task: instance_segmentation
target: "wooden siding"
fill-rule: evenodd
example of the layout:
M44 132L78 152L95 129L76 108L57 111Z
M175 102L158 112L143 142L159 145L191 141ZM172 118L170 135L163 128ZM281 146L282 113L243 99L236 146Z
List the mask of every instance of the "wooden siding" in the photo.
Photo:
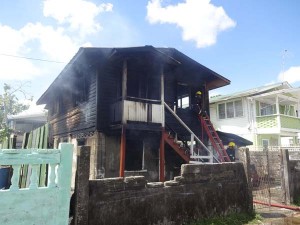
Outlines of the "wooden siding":
M170 73L165 73L164 76L164 98L166 103L173 109L174 105L174 104L176 101L176 81L174 77L174 74Z
M97 130L101 131L105 131L109 127L111 118L110 111L111 104L117 101L119 95L120 100L121 92L120 84L121 80L121 68L116 65L107 65L103 68L99 70L97 83L98 81L97 110Z
M85 101L80 103L74 108L74 102L69 99L71 98L61 98L61 103L64 107L65 113L58 115L50 116L51 133L53 137L54 136L58 135L60 136L69 134L73 134L77 132L83 132L88 129L91 130L95 130L97 109L96 106L96 76L95 71L90 70L88 74L84 74L85 76L89 76L87 80L87 84L86 86L87 90L86 94L87 94Z
M111 117L110 119L112 123L119 122L123 121L122 120L122 114L123 114L123 118L125 123L128 121L145 122L158 123L162 123L162 117L163 119L162 110L162 105L160 104L155 104L147 103L132 101L125 100L124 103L124 108L123 113L122 112L122 101L117 102L111 105L111 114L110 112Z

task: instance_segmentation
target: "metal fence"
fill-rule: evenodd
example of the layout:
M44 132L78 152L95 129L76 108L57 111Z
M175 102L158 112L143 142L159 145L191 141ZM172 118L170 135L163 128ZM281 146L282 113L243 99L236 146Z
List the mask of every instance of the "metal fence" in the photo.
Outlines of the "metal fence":
M253 199L271 206L272 203L282 203L282 193L283 193L281 181L281 166L282 168L280 153L278 150L273 150L265 149L265 151L250 151L250 161L251 181L253 193ZM255 206L256 208L260 207L264 207L266 206L256 204Z
M250 183L251 188L254 202L258 202L262 204L254 204L255 209L267 208L275 204L290 204L289 194L285 184L287 183L285 180L288 172L286 167L285 169L285 150L288 150L290 159L300 159L300 146L291 146L293 147L282 146L280 147L276 146L266 148L258 147L253 147L250 149L248 157L250 162L248 166ZM241 161L246 162L242 155Z

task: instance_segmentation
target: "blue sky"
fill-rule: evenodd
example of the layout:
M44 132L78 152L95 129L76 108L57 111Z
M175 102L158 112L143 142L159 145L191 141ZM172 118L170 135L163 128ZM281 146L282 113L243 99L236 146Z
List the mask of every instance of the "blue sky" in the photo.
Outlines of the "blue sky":
M173 47L232 81L229 86L214 90L211 94L226 94L272 83L280 82L284 80L288 81L295 87L300 86L300 47L299 43L300 29L300 1L296 0L283 1L279 0L260 1L256 0L246 0L242 1L230 0L111 0L105 1L89 0L16 0L2 2L0 10L0 81L13 84L30 81L30 86L27 91L37 100L81 46L108 47L116 47L152 45L156 47ZM17 56L49 60L55 62L47 62L13 57Z

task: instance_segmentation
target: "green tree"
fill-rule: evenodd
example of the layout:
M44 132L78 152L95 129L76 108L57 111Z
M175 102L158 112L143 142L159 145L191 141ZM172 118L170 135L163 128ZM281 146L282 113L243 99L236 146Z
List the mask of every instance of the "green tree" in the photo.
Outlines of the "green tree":
M8 138L11 133L11 131L8 126L7 121L7 116L10 115L15 115L29 108L29 105L24 104L20 102L17 96L18 94L22 94L26 100L27 98L27 94L24 90L25 84L27 83L22 83L14 87L6 83L4 83L3 88L3 92L0 96L0 143L2 142L7 138ZM30 99L32 100L32 96Z

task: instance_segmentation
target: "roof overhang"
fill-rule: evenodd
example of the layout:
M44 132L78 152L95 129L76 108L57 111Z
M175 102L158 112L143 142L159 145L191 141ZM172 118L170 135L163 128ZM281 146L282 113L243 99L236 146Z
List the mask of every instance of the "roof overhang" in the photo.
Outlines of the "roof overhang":
M233 142L240 147L242 146L246 146L253 145L253 142L250 141L235 134L229 133L219 131L215 131L217 132L219 137L222 141L225 144L231 142Z
M292 88L290 89L284 89L276 91L266 93L250 97L248 98L253 99L254 99L259 101L268 103L269 104L274 104L277 97L279 100L280 104L294 104L299 102L300 96L300 88Z

